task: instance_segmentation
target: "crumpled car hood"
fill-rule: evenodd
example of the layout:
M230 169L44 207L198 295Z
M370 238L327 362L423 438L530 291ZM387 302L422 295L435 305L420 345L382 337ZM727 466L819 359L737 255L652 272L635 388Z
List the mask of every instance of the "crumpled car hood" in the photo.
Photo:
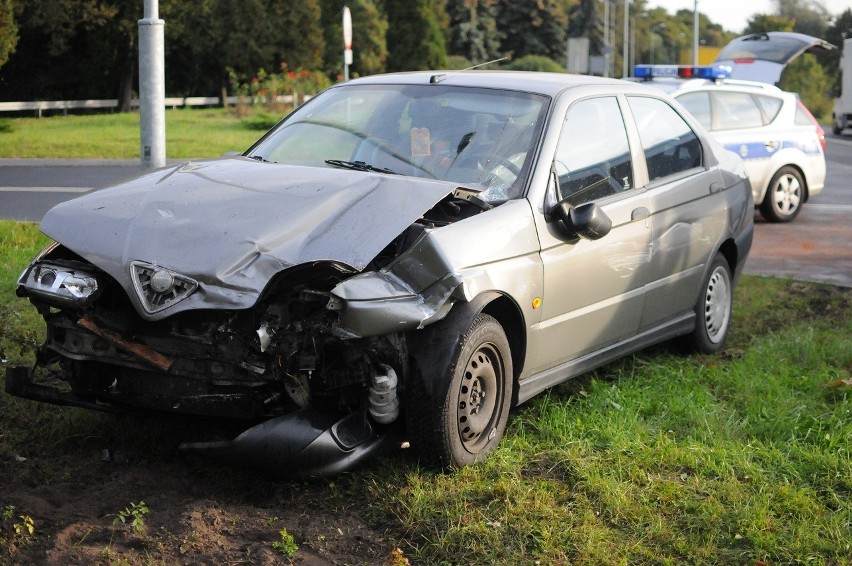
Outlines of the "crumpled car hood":
M118 185L60 204L45 214L40 230L111 275L123 286L139 313L148 320L162 318L182 310L205 308L249 308L275 273L295 265L320 261L337 262L359 272L394 238L454 189L454 185L440 181L355 171L263 163L245 158L227 158L182 164L169 169L156 171ZM131 261L144 261L197 280L200 289L187 299L153 316L145 312L135 291L130 268Z

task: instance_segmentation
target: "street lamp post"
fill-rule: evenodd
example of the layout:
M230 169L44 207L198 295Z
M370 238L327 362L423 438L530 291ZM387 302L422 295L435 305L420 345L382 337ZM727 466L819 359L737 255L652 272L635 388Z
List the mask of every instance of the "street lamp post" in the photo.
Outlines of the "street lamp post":
M138 21L139 43L140 135L140 150L141 164L144 169L164 167L166 159L165 120L165 83L164 60L164 21L158 17L158 0L144 0L144 8L143 19Z
M628 47L629 43L628 39L629 35L629 14L630 0L624 0L623 29L623 35L622 78L626 78L628 75Z
M699 43L698 36L698 26L699 22L697 6L699 0L694 0L693 44L693 53L692 62L693 66L698 66L698 47Z

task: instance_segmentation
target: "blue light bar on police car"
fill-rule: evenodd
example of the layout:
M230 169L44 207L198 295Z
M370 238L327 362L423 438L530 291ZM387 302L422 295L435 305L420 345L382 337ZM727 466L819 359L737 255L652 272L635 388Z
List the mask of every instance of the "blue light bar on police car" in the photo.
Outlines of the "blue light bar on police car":
M729 78L731 74L731 67L722 65L703 66L681 65L636 65L634 68L634 77L649 80L653 78L677 78L686 79L697 78L711 80L715 80Z

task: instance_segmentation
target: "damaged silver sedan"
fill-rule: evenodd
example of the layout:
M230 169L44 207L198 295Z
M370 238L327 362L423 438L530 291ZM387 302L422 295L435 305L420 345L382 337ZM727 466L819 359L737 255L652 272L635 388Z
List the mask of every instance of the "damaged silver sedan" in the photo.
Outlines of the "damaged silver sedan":
M245 420L248 429L233 440L186 444L183 449L302 476L342 472L403 439L439 466L459 467L481 460L501 441L511 407L556 384L653 343L676 338L707 354L722 348L730 322L733 289L751 246L753 202L740 158L718 146L680 105L658 90L619 81L567 75L470 71L389 75L356 80L330 88L288 116L243 155L171 166L59 205L46 214L40 229L54 240L21 275L17 293L33 302L48 325L35 368L11 368L5 381L8 393L41 401L106 410L157 412Z

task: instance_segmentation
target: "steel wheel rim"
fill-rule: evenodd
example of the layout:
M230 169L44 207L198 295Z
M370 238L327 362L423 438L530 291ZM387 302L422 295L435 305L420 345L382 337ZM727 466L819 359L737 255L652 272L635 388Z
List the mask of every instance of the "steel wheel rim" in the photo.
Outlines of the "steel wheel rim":
M457 415L458 433L463 446L468 452L475 453L480 452L496 434L504 385L502 360L495 345L490 343L479 345L467 362L458 392L457 403Z
M799 207L801 200L801 185L796 177L791 174L784 174L777 182L773 188L773 203L776 209L784 216L788 216L794 213Z
M717 266L710 276L705 293L704 310L704 323L708 338L712 343L717 344L724 338L730 320L731 302L731 288L727 272L722 266Z

